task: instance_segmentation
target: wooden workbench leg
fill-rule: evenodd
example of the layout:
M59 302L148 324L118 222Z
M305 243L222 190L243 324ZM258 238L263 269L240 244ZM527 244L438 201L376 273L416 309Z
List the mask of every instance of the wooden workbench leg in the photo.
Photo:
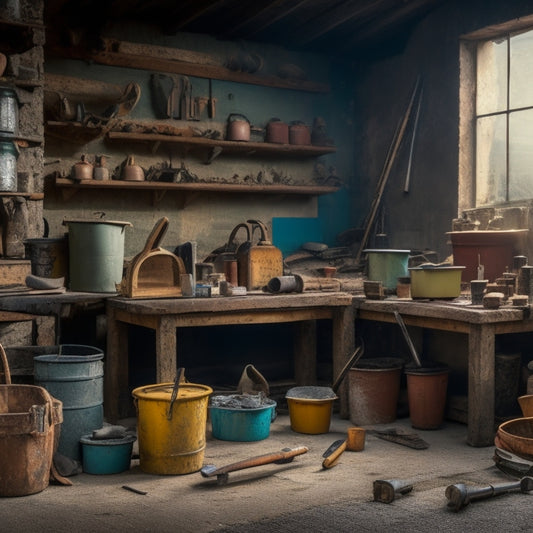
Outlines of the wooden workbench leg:
M104 411L107 422L112 423L116 423L120 416L126 416L131 407L132 399L129 390L128 370L129 366L128 335L128 328L127 324L116 320L115 311L108 307L107 312L107 345L105 357L104 378Z
M483 325L471 325L468 344L468 426L467 443L473 446L489 446L494 445L494 437L495 433L494 422L495 355L495 339L494 326L489 324Z
M317 329L315 320L308 320L294 323L294 373L296 384L301 386L308 385L314 385L317 381Z
M352 305L347 307L337 308L333 311L333 323L332 334L333 332L332 347L333 379L336 379L354 351L355 347L355 332L354 313ZM349 392L347 375L339 387L338 393L340 404L340 416L345 419L349 418Z
M177 369L177 356L176 349L177 345L176 338L176 324L174 319L170 316L161 316L158 322L158 326L155 332L156 356L156 379L158 383L173 382L175 378Z

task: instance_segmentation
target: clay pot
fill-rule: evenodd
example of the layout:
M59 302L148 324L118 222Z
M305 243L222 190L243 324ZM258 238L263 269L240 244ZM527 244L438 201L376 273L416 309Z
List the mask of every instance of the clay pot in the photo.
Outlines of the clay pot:
M289 143L295 145L311 145L311 135L309 127L302 122L292 122L289 128Z
M266 127L266 142L280 144L289 144L289 128L287 124L276 118L272 118L268 123Z

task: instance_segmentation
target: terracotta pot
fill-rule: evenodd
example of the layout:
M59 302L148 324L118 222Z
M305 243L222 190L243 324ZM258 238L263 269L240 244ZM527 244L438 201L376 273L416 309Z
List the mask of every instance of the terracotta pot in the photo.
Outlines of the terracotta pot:
M311 135L309 127L304 124L300 122L295 122L290 125L289 130L289 143L295 145L311 145Z
M289 128L287 124L283 122L278 119L271 119L266 127L266 142L280 144L289 144Z

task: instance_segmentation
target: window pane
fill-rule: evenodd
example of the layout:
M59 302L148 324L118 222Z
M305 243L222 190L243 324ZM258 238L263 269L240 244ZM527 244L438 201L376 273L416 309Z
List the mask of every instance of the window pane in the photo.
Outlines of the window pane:
M477 67L477 114L480 115L505 110L507 105L507 94L506 90L507 82L507 39L499 41L491 41L478 44Z
M510 40L510 109L533 105L533 30L514 36Z
M476 163L476 206L484 205L506 201L506 115L493 116L481 118L477 120L476 142L477 146Z
M524 111L511 113L509 120L509 199L512 200L528 199L533 197L533 110Z

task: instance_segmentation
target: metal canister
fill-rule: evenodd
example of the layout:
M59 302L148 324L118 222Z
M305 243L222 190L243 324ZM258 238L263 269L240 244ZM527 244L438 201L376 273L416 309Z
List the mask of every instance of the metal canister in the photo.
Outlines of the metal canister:
M0 191L5 192L17 192L17 162L18 152L16 146L11 142L5 141L0 143Z
M17 95L14 90L4 87L0 87L0 136L9 138L16 137L18 134L19 127L18 114L18 106L19 104Z

